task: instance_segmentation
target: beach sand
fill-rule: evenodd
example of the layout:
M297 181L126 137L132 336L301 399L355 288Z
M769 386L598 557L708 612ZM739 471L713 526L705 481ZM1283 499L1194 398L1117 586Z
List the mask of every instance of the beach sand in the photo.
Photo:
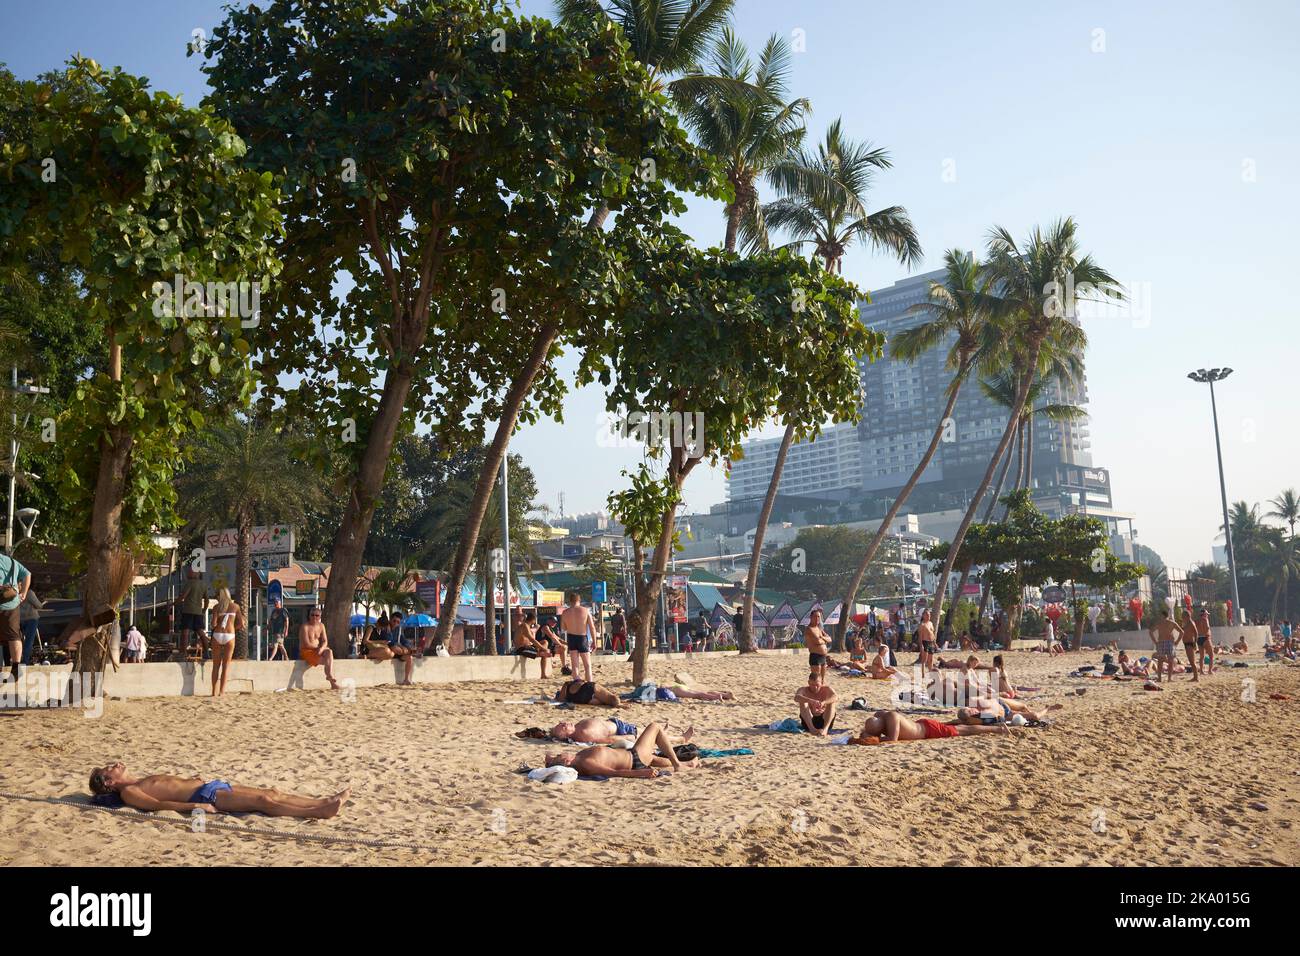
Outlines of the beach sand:
M89 770L117 758L137 773L175 772L324 796L351 785L354 798L328 822L216 815L210 823L358 842L325 843L209 828L196 833L179 814L115 813L0 797L0 865L684 864L955 865L1295 865L1300 862L1300 767L1295 744L1300 726L1300 667L1277 666L1225 671L1195 686L1182 675L1162 692L1143 692L1140 681L1122 683L1066 677L1081 662L1100 663L1100 651L1057 657L1021 652L1006 655L1013 682L1042 688L1034 704L1062 703L1050 729L875 747L834 746L825 739L753 729L796 713L790 696L807 679L802 656L652 660L650 678L666 684L685 670L700 688L733 690L736 702L630 705L618 713L641 726L653 719L697 727L701 747L752 747L757 754L719 759L664 779L542 785L513 772L524 762L537 767L556 745L516 739L513 732L530 725L549 727L571 711L502 702L556 689L557 680L357 689L353 702L325 690L109 702L99 720L68 709L0 714L0 792L84 800ZM831 676L842 706L861 695L875 707L886 705L889 683ZM596 658L596 678L619 692L629 688L630 665ZM836 727L857 731L865 715L842 711ZM1243 677L1254 681L1255 701L1243 700ZM407 847L362 845L365 840L411 844Z

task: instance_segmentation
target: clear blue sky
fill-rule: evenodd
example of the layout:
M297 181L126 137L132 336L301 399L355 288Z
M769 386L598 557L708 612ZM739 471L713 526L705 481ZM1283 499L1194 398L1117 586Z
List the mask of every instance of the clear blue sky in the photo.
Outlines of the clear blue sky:
M1136 513L1140 539L1177 567L1208 559L1220 519L1208 394L1184 375L1199 366L1228 365L1237 370L1218 392L1230 498L1261 502L1300 482L1297 321L1300 305L1285 276L1296 274L1293 233L1300 216L1300 5L1287 1L1165 4L1125 2L875 3L862 0L739 0L736 28L754 48L773 32L804 31L807 49L794 60L792 91L813 101L812 136L840 115L850 135L890 148L896 168L880 176L873 206L901 204L912 214L926 252L925 269L936 268L946 247L982 248L989 225L1003 224L1017 234L1063 214L1077 217L1085 246L1116 276L1145 290L1147 316L1092 320L1088 361L1094 459L1111 470L1116 507ZM74 51L151 77L155 85L197 102L205 91L196 60L183 55L192 30L219 22L219 4L210 0L68 0L38 4L0 0L0 58L21 77L57 66ZM536 469L544 498L553 505L563 491L569 511L599 509L635 456L595 442L601 395L592 389L570 395L563 426L549 421L520 432L512 446ZM856 250L846 258L845 273L863 288L878 288L908 274L896 263ZM702 245L721 242L721 210L699 202L682 223ZM689 508L702 511L725 496L721 473L693 475L686 489ZM562 441L590 451L590 468L566 468L556 451ZM526 12L550 14L550 0L525 0Z

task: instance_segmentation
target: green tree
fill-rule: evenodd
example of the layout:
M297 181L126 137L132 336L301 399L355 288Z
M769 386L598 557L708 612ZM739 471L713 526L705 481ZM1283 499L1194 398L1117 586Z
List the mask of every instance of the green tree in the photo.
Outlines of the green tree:
M267 348L258 361L268 380L298 387L266 389L266 397L332 422L334 445L348 460L344 515L332 544L333 574L347 580L357 574L396 440L412 418L432 428L447 449L476 447L488 422L497 424L450 574L453 603L476 544L496 470L516 424L558 412L564 383L549 361L563 339L599 310L623 265L607 254L608 236L587 224L587 212L598 206L621 211L613 229L649 228L681 207L664 182L693 186L704 176L663 100L615 27L590 21L563 28L478 0L333 0L310 3L274 0L264 6L230 9L207 49L211 102L249 136L253 166L284 177L292 265L268 309ZM337 651L347 635L348 588L331 588L325 604L326 626ZM444 641L454 616L454 603L443 608L439 639Z
M326 499L324 482L310 461L310 450L299 435L243 416L228 420L212 423L188 441L184 453L189 460L175 479L180 514L185 516L187 532L191 534L210 528L223 528L233 524L236 531L235 599L251 614L252 529L260 525L296 522ZM235 658L247 658L247 631L236 635Z
M644 678L653 615L676 536L675 517L684 480L701 460L713 464L737 456L743 436L774 413L792 412L799 403L822 410L821 418L853 420L858 413L857 360L880 354L882 337L863 326L854 307L857 289L817 265L784 253L739 259L721 252L693 250L680 234L670 239L642 235L628 261L637 264L615 316L602 367L595 374L607 388L606 403L610 412L644 411L677 427L646 435L646 461L630 475L632 487L609 496L610 514L623 524L634 545L636 604L628 622L635 634L634 680ZM646 569L642 546L653 550ZM662 462L663 473L655 474L651 466Z
M74 57L60 82L24 82L8 107L28 114L33 132L27 141L0 144L0 226L5 264L24 263L41 248L57 244L63 261L80 276L84 315L107 330L93 376L78 381L56 421L64 464L60 490L68 505L69 551L86 571L84 600L90 614L112 605L109 577L115 557L147 545L152 528L174 524L172 477L182 438L204 424L204 411L245 404L253 383L246 367L249 316L222 304L207 283L265 283L279 269L267 241L279 229L278 194L269 175L256 174L242 165L245 146L230 125L206 109L190 109L165 93L151 93L145 79ZM203 291L180 302L162 294L178 279L199 284Z
M1300 520L1300 498L1294 488L1288 488L1277 497L1270 499L1269 503L1273 508L1266 513L1265 517L1277 518L1288 526L1290 537L1294 538L1296 534L1295 529L1296 525Z
M1079 248L1075 222L1067 217L1046 230L1035 228L1021 248L1007 230L997 226L991 234L985 261L998 291L993 313L1006 322L1010 353L1020 358L1018 394L999 443L957 529L936 585L934 616L939 619L949 582L949 577L975 513L992 480L993 475L1017 429L1045 342L1050 338L1061 343L1075 342L1078 348L1065 351L1081 351L1086 338L1077 324L1077 302L1104 295L1121 299L1124 293L1112 276Z

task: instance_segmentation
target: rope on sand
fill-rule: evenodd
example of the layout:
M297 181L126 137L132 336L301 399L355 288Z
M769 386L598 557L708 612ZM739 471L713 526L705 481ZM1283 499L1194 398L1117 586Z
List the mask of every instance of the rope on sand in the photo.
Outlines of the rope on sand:
M320 834L295 833L262 827L247 826L204 820L204 830L215 829L257 836L332 844L341 844L385 848L399 848L415 850L435 850L430 845L407 842L343 837ZM81 802L70 798L44 797L0 791L0 798L69 806L83 810L107 812L126 819L169 826L180 826L190 830L190 823L184 820L172 820L156 817L125 807L107 807Z

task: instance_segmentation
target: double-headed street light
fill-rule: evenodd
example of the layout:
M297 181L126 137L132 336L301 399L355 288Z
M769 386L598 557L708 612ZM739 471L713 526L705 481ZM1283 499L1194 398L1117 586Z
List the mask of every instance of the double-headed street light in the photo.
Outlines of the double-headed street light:
M1217 417L1217 405L1214 392L1214 382L1224 380L1234 370L1226 368L1202 369L1189 373L1187 377L1196 382L1209 384L1210 390L1220 484L1225 538L1227 555L1231 580L1234 615L1239 617L1242 613L1239 597L1235 555L1229 518L1228 503Z

